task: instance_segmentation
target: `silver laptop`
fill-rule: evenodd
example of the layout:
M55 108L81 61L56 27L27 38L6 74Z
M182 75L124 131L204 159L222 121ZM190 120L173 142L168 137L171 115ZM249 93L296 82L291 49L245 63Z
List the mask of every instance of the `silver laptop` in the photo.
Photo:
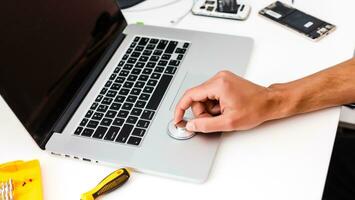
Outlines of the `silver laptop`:
M0 72L1 95L33 138L39 147L55 155L92 162L106 164L115 167L130 167L137 171L176 178L196 182L201 182L207 179L221 139L221 134L197 134L188 140L178 140L169 136L168 125L173 118L174 107L186 89L198 85L221 70L229 70L241 76L245 73L253 43L250 38L142 25L127 25L120 9L112 0L61 1L55 0L41 0L18 3L10 1L2 4L1 9L4 16L12 16L0 19L1 23L5 27L0 33L2 41L0 52L2 56ZM192 118L192 113L188 112L185 117Z

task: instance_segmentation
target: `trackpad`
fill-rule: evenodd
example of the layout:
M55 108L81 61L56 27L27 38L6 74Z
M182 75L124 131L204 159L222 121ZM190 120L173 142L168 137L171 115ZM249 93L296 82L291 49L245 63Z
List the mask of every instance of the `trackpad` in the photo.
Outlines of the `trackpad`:
M210 78L210 76L202 74L196 74L189 72L185 75L185 76L183 81L181 85L173 102L170 107L170 111L173 112L175 111L176 104L178 103L180 99L183 95L187 89L197 86L206 81ZM185 116L185 117L190 118L194 117L193 116L191 109L190 109L186 111Z

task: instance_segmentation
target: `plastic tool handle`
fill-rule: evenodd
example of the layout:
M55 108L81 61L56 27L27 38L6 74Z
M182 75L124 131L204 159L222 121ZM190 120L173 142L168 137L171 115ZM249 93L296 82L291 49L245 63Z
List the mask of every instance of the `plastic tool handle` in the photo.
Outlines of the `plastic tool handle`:
M103 179L96 187L89 191L81 195L81 200L93 200L97 198L97 197L101 195L109 192L119 187L123 184L129 179L130 175L129 171L127 169L123 168L113 172Z

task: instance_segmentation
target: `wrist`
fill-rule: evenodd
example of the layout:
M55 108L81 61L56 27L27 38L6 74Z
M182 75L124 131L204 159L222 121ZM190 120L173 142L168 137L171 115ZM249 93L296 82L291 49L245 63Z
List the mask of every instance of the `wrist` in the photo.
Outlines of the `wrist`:
M270 100L272 106L271 107L272 111L270 113L269 120L278 119L288 117L297 114L297 105L299 104L300 100L299 96L296 91L296 90L291 89L289 85L287 84L272 84L267 88L269 92L269 102Z

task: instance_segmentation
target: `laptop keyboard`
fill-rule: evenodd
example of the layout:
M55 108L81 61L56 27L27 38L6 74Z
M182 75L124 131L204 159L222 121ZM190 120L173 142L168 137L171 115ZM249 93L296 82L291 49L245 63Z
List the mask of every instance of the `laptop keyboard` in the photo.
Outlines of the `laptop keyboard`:
M190 43L186 42L144 37L136 36L120 62L108 79L73 134L85 137L99 139L139 146L142 141L164 95L183 58L186 53Z

